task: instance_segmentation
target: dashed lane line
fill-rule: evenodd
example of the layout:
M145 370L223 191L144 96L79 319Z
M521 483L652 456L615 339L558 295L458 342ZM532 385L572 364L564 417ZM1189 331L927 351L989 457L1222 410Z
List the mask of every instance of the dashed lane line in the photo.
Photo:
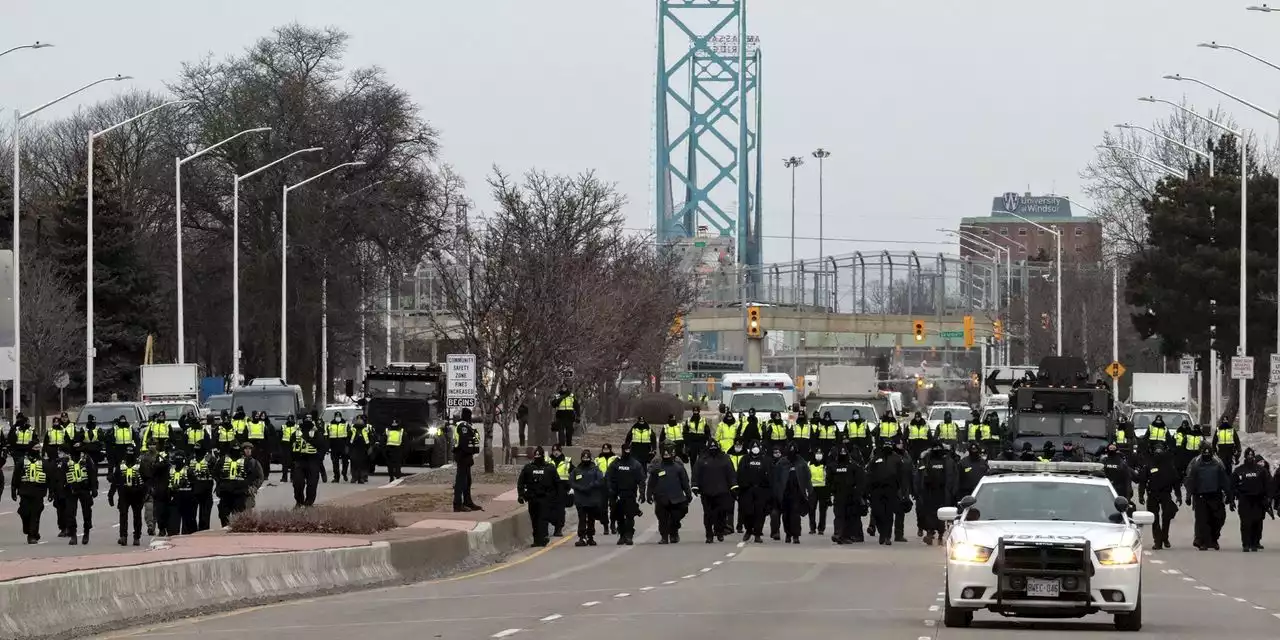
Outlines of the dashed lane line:
M554 614L547 616L540 619L541 622L551 622L560 618L563 617L561 614Z
M645 592L655 589L655 587L651 586L645 586L640 589L640 591Z
M671 585L676 584L677 581L673 580L667 580L669 581L665 581L661 584L666 585Z
M693 575L695 574L691 574L683 576L682 577L681 579L691 579L697 576Z
M616 594L612 597L617 598L625 598L630 596L632 594L625 592L620 593Z
M590 601L582 604L581 606L585 608L593 607L600 604L600 602L598 601Z
M515 628L510 628L496 633L491 636L493 638L502 638L510 636L520 632L523 629Z
M701 569L698 571L701 573L706 573L711 571L712 569L709 567L705 567Z

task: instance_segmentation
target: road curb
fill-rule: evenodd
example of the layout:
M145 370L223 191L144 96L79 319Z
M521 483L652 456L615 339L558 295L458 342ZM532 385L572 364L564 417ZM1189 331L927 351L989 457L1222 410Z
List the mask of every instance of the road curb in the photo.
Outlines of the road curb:
M489 564L510 553L525 548L531 540L531 526L524 508L481 522L470 531L454 531L422 538L373 542L367 546L185 559L23 578L0 582L0 640L75 637L145 623L152 624L181 618L288 600L419 581Z

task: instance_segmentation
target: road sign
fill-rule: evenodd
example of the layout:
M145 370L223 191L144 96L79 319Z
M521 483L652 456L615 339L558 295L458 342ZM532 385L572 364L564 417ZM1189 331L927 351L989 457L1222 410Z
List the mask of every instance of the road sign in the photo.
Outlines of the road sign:
M477 376L476 356L472 354L449 354L446 361L447 365L446 372L446 408L476 408Z
M1231 379L1237 379L1252 380L1254 377L1254 358L1250 356L1233 356L1231 359Z
M939 337L946 339L955 339L964 338L965 333L962 329L957 331L943 331L939 333Z
M678 379L681 381L690 381L694 379L694 373L685 371L687 372L680 372L678 375Z
M54 386L59 389L64 389L68 386L70 381L69 374L65 371L60 371L55 374L54 381Z
M1280 354L1272 354L1270 357L1270 378L1273 384L1280 382Z
M1195 358L1189 355L1185 355L1180 358L1179 365L1180 373L1187 375L1194 374L1195 368ZM1273 358L1273 368L1274 366L1274 356Z
M1105 372L1114 379L1117 379L1123 376L1125 372L1124 366L1119 361L1114 361L1105 368Z

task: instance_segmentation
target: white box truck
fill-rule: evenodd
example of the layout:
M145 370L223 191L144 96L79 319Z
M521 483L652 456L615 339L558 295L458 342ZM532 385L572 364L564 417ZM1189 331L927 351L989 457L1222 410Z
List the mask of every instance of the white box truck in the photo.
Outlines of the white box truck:
M199 365L193 364L153 364L141 366L141 387L139 400L145 403L160 401L174 401L178 400L198 402L200 377Z
M1197 421L1192 414L1192 404L1189 398L1190 382L1187 374L1175 373L1134 373L1130 397L1130 416L1136 437L1142 437L1156 416L1161 416L1168 429L1176 429L1185 420L1194 425Z

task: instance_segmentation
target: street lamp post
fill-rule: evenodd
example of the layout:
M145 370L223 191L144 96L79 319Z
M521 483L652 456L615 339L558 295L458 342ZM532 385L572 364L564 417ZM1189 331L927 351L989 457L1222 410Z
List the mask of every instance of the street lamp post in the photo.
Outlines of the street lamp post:
M233 354L232 385L239 386L242 382L240 367L241 361L240 336L240 311L239 304L240 290L239 267L239 186L242 181L289 159L301 154L322 151L323 147L314 147L295 151L254 170L242 175L235 176L233 180Z
M965 230L965 227L976 228L971 225L960 225L960 232L971 239L980 241L991 247L1004 251L1006 258L1006 286L1005 293L1006 301L1005 310L1009 317L1012 313L1012 248L995 243L974 232ZM1004 365L1011 365L1011 340L1005 339L1003 344ZM1006 237L1004 241L1020 248L1027 253L1027 247L1011 238Z
M1171 174L1181 178L1185 181L1188 177L1188 172L1167 165L1145 155L1141 154L1134 150L1118 145L1097 145L1096 148L1103 149L1107 149L1126 153L1138 159L1163 170Z
M1056 296L1056 316L1055 320L1056 330L1056 355L1063 356L1062 345L1062 327L1063 323L1062 310L1062 230L1050 228L1032 221L1012 212L1005 212L1006 214L1052 234L1055 238L1056 252L1056 274L1055 278Z
M798 305L799 300L798 291L799 282L797 281L798 273L796 266L795 245L796 233L796 169L804 163L803 158L793 156L784 160L784 166L791 170L791 222L790 245L790 259L793 285L792 295Z
M95 286L94 273L94 185L95 143L96 139L158 111L169 107L195 103L197 100L176 100L166 102L100 131L88 133L87 164L87 187L86 244L87 248L86 269L86 403L93 403L95 381L94 374L96 354L94 320L94 290Z
M285 185L282 190L281 231L281 256L282 260L281 271L281 343L280 348L281 358L280 377L287 380L287 230L288 196L291 191L342 168L357 166L362 166L367 163L361 161L339 164L292 185Z
M13 184L12 205L12 255L13 259L12 284L14 345L13 350L13 365L14 369L12 414L15 419L21 405L21 347L20 222L21 174L20 170L21 130L22 121L49 107L102 83L132 79L131 76L116 75L94 81L25 112L15 108L12 137ZM23 48L39 48L33 45L9 49L5 53Z
M215 144L186 157L175 157L175 219L176 241L176 281L177 303L177 359L179 364L185 364L185 332L183 258L182 219L181 178L182 166L246 134L271 131L271 127L261 127L241 131ZM233 210L238 204L238 195L233 200Z
M1241 168L1241 210L1240 231L1241 235L1240 256L1239 330L1240 336L1237 348L1237 355L1244 357L1247 353L1247 299L1246 295L1247 277L1247 139L1240 134ZM1236 96L1198 79L1172 74L1163 78L1179 81L1188 81L1198 84L1270 116L1276 118L1280 123L1280 115L1274 114ZM1247 381L1241 378L1238 385L1239 401L1238 423L1243 432L1247 427ZM1280 210L1278 210L1278 219L1280 219ZM1280 341L1280 332L1277 339Z
M824 160L831 156L830 152L821 147L812 152L813 157L817 158L819 162L819 256L820 261L825 257L824 248L824 191L823 170Z
M31 44L15 46L3 51L0 51L0 57L16 51L27 49L39 49L53 47L54 45L48 43L44 43L37 41Z

